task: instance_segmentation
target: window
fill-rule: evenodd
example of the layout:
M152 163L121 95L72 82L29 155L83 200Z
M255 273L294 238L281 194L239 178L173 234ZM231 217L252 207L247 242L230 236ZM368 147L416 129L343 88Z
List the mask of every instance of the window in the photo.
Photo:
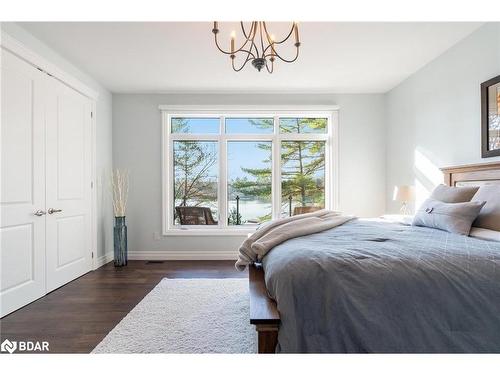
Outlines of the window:
M227 145L228 165L227 183L228 185L228 225L258 224L264 220L268 220L272 218L272 142L268 141L228 141Z
M225 118L225 132L228 134L272 134L274 126L274 118Z
M174 172L173 176L174 212L174 224L181 224L181 221L188 222L194 222L196 218L190 217L200 210L187 210L186 207L205 207L209 209L205 211L208 216L202 224L216 225L215 221L209 218L217 217L218 207L218 148L217 142L209 141L174 141L173 145L173 166Z
M282 207L281 216L292 215L300 207L325 207L325 141L281 141L281 177Z
M161 107L163 127L164 234L241 234L265 221L275 218L284 217L323 208L335 208L335 198L337 191L334 185L336 170L336 111L313 110L295 111L279 111L261 110L248 113L240 111L190 110L180 111Z
M203 134L215 134L219 133L219 118L200 118L178 117L172 117L170 123L171 133L180 133Z
M280 118L280 132L285 133L293 133L297 134L304 133L320 133L324 134L327 133L327 118Z

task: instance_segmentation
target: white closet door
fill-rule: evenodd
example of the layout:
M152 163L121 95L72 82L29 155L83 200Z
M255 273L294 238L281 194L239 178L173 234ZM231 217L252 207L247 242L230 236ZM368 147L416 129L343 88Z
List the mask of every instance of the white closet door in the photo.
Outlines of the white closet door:
M45 159L44 148L44 84L46 80L41 72L9 52L2 49L1 54L1 192L0 196L1 220L0 228L1 256L0 300L1 317L29 303L45 294L45 188L44 163Z
M47 213L46 217L47 229L46 235L47 257L47 293L91 270L91 106L90 100L77 92L54 79L50 79L46 110L46 203Z

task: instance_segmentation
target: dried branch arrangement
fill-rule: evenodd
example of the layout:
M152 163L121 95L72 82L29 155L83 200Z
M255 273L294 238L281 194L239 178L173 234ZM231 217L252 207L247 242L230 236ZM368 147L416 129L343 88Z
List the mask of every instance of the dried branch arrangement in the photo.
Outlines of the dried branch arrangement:
M115 169L112 174L111 179L111 184L113 199L113 208L115 217L121 217L125 216L128 195L129 183L129 172L126 170Z

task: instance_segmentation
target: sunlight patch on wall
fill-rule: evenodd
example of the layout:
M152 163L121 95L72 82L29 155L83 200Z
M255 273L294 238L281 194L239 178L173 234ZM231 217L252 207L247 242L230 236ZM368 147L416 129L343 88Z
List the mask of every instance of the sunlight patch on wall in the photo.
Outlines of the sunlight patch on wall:
M441 171L428 156L426 156L424 151L417 147L414 153L414 166L415 180L416 198L415 203L416 207L419 207L437 185L443 183L443 175Z

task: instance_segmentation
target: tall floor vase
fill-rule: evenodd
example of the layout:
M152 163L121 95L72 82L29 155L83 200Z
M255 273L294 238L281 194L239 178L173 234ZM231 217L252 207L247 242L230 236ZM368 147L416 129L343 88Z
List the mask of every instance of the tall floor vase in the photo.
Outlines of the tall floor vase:
M121 267L127 265L127 227L125 221L125 216L120 217L115 217L114 236L114 267Z

